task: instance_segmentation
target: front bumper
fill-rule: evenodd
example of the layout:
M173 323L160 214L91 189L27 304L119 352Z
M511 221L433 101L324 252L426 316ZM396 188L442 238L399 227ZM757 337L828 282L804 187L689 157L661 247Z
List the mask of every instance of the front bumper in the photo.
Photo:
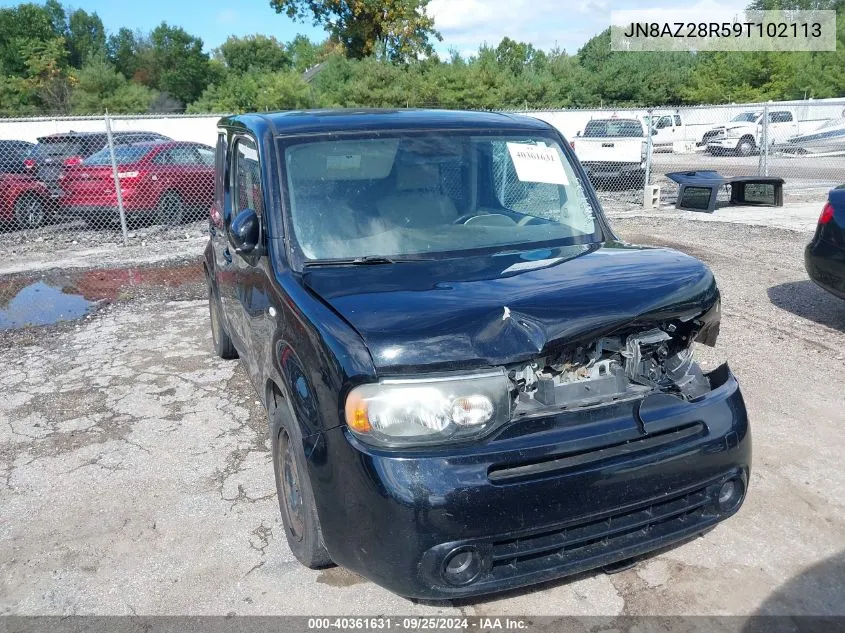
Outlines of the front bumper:
M717 139L712 139L708 141L707 146L708 150L735 150L738 146L740 138L721 138Z
M394 452L364 445L342 427L324 433L309 454L309 467L325 543L334 561L400 594L415 598L444 599L494 592L572 574L643 554L703 532L737 510L742 498L730 509L721 508L717 499L721 484L732 478L746 490L751 454L748 420L739 387L725 365L710 376L720 384L699 401L650 410L646 426L639 417L639 402L626 402L512 423L492 439L460 447ZM454 584L443 576L449 556L467 550L477 555L478 573L467 584Z
M845 299L845 250L823 240L814 240L806 246L804 255L806 268L809 278L823 289L840 298Z

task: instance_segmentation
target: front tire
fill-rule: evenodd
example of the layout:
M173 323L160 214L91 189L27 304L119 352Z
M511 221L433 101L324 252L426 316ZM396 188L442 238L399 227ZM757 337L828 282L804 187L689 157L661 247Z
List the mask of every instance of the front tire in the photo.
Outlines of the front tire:
M751 137L743 137L739 142L737 146L737 153L741 156L749 156L755 151L756 147L755 140Z
M182 223L184 214L184 205L181 197L176 191L167 191L160 198L156 211L156 217L157 223L167 226L174 226Z
M306 567L314 569L324 568L333 564L324 544L312 488L308 474L302 444L302 440L295 421L289 419L280 412L279 407L271 411L272 422L271 426L274 439L273 446L273 463L278 499L288 545L295 558Z
M45 215L44 205L42 201L36 197L29 195L20 196L15 202L14 207L14 216L17 226L21 229L36 229L44 225Z

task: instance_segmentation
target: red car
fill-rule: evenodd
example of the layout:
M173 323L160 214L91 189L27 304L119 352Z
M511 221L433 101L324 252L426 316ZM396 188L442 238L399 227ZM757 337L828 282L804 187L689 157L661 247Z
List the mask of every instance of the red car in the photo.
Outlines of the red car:
M124 208L128 220L146 218L162 224L176 224L182 222L188 210L207 210L212 203L214 190L214 150L208 146L191 142L157 141L121 145L114 148ZM107 147L75 165L68 166L60 178L62 191L61 202L64 213L78 216L95 225L118 220L118 204L110 152Z
M24 174L6 173L0 173L0 220L4 223L13 223L22 229L32 229L40 227L51 213L51 207L54 203L50 200L49 192L44 184Z

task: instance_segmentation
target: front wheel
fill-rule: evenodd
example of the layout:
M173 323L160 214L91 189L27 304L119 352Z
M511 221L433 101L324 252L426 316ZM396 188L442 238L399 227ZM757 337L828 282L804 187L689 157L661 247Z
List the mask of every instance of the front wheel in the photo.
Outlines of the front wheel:
M294 421L280 421L272 426L276 440L273 447L273 461L278 499L288 545L295 558L306 567L316 569L332 565L333 563L324 545L312 489L305 462L301 438ZM277 408L271 415L275 416L280 415Z
M44 203L36 197L24 195L20 197L15 201L14 208L14 215L17 226L22 229L35 229L40 227L44 224L45 216Z
M156 210L156 217L157 223L168 226L174 226L182 223L184 212L183 202L181 197L176 191L168 191L163 194Z
M750 156L755 150L756 145L754 139L750 137L745 137L740 140L737 146L737 152L742 156Z

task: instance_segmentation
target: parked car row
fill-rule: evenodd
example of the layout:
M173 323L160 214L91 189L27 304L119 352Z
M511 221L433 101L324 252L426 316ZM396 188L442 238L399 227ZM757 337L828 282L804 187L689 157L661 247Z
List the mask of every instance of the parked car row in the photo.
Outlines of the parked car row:
M71 217L82 218L95 228L119 222L118 198L106 134L97 132L69 132L40 137L37 144L20 141L0 141L0 221L31 229L53 220ZM114 150L124 209L128 220L144 219L171 224L182 222L186 211L194 209L207 210L213 198L214 149L203 144L177 141L154 132L113 132Z

